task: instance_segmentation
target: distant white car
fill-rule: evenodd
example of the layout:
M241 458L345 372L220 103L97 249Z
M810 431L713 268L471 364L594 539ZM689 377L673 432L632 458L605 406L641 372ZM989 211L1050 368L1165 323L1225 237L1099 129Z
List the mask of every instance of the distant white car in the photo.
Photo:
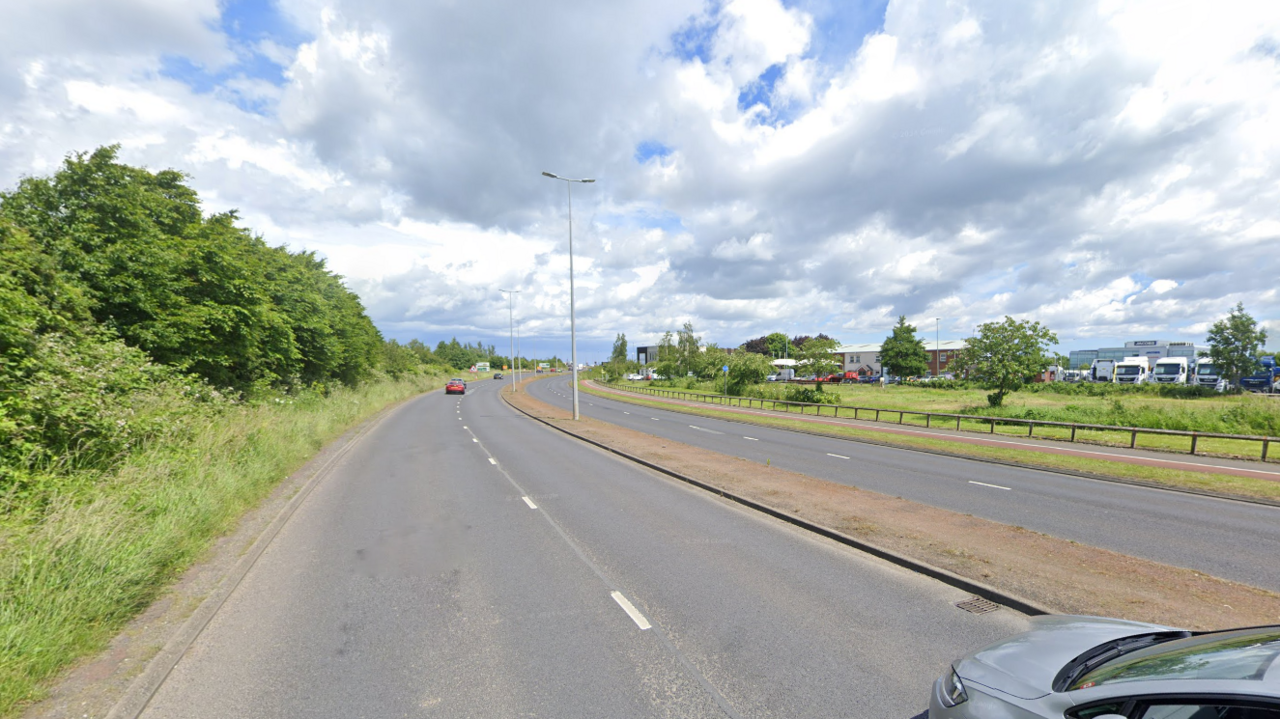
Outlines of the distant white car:
M778 376L775 372L775 374L771 374L766 377L766 381L770 382L774 382L778 380Z
M625 378L629 381L639 381L643 379L642 375L635 373L630 374Z

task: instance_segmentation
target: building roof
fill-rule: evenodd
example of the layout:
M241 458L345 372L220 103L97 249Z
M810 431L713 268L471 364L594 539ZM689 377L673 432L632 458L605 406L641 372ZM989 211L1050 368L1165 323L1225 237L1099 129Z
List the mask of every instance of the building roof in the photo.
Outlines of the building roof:
M967 347L965 340L943 340L937 343L922 335L918 335L919 339L923 342L926 350L955 351L961 350ZM838 347L834 352L839 353L877 353L881 351L882 344L849 344Z

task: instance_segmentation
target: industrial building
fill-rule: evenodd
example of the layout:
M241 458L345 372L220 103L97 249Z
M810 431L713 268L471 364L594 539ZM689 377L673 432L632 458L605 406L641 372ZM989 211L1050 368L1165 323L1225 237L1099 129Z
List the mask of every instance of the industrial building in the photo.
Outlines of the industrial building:
M1122 360L1128 357L1138 356L1147 357L1151 363L1165 357L1187 357L1194 361L1202 352L1207 353L1209 348L1196 345L1192 342L1153 340L1127 341L1123 347L1114 347L1091 350L1074 350L1069 353L1069 361L1070 369L1088 369L1096 359Z

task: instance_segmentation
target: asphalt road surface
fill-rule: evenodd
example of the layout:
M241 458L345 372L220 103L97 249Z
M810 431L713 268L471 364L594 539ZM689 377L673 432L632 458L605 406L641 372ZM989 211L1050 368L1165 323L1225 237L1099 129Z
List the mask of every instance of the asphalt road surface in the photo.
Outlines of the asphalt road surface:
M931 682L959 655L1026 627L1026 617L1006 609L975 616L953 606L967 595L618 459L520 416L500 401L494 381L475 382L461 398L433 391L399 407L372 430L311 493L152 698L143 717L160 718L361 717L840 717L908 719L924 711Z
M879 446L650 408L580 392L580 413L629 428L794 471L1004 523L1095 546L1273 590L1280 591L1280 508L1135 486ZM530 395L563 408L571 407L569 378L556 377L528 384Z

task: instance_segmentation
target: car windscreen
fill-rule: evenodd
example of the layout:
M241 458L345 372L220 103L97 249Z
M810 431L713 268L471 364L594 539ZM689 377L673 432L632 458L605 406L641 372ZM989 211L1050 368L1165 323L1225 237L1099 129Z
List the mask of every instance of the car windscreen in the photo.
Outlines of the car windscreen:
M1123 682L1156 680L1260 680L1280 653L1280 627L1265 627L1201 635L1153 646L1117 658L1101 665L1076 679L1067 689L1071 690Z

